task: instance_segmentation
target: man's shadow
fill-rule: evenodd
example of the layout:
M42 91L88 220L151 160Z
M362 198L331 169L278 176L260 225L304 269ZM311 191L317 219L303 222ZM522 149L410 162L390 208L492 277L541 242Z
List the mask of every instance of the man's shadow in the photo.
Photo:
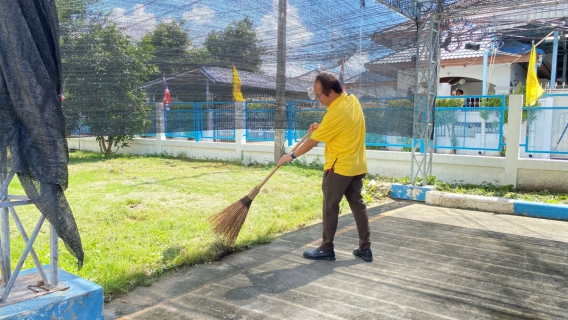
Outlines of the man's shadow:
M335 261L313 261L307 264L302 264L294 268L289 268L258 273L252 273L247 270L243 273L250 281L251 285L244 287L233 288L225 294L225 298L231 300L245 300L254 298L262 294L283 292L303 286L333 273L335 268L342 267L349 267L361 263L366 263L359 259L354 258L349 260Z

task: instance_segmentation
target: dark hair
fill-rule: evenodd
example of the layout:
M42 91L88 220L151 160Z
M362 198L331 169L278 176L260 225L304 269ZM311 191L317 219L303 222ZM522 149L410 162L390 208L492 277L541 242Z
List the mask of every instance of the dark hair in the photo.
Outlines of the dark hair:
M329 96L330 90L332 90L338 94L343 92L341 85L337 79L332 75L328 73L321 73L316 76L315 82L319 81L322 87L322 93L326 95L327 96Z
M456 91L456 95L459 93L463 95L464 91L460 89L457 89Z

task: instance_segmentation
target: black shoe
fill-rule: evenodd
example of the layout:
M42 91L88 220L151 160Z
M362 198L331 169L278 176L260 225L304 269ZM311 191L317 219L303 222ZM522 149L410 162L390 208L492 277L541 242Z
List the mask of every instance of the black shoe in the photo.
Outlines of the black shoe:
M374 261L373 260L372 252L370 248L365 250L361 250L357 248L353 250L353 255L357 257L361 257L364 261L370 262Z
M320 247L317 248L312 250L308 250L303 253L303 257L307 259L316 260L332 260L332 261L336 260L334 250L332 249L324 251L320 250Z

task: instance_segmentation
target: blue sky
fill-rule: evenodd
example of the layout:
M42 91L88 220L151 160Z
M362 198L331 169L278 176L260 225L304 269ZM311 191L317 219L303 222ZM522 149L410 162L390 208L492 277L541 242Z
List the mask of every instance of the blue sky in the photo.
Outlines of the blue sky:
M365 9L361 9L360 0L289 0L287 10L287 49L288 54L287 73L291 76L296 76L319 67L325 69L331 68L338 69L338 64L345 58L347 76L354 75L362 71L364 63L389 53L385 48L375 44L370 40L370 36L376 31L406 20L373 0L365 0ZM97 6L104 12L112 12L109 17L123 27L129 35L138 38L154 28L158 23L166 21L184 19L190 36L195 45L200 45L211 30L222 30L233 21L243 19L246 15L254 22L254 26L268 53L264 60L263 70L267 73L273 73L275 69L278 0L146 0L101 0Z

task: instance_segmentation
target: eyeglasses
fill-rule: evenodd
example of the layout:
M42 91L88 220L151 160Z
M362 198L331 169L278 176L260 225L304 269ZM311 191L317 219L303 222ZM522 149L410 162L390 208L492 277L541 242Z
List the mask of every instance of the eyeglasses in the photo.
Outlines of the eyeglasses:
M310 99L315 100L319 100L319 97L323 94L319 93L321 94L316 94L313 89L308 89L307 93L310 98Z

